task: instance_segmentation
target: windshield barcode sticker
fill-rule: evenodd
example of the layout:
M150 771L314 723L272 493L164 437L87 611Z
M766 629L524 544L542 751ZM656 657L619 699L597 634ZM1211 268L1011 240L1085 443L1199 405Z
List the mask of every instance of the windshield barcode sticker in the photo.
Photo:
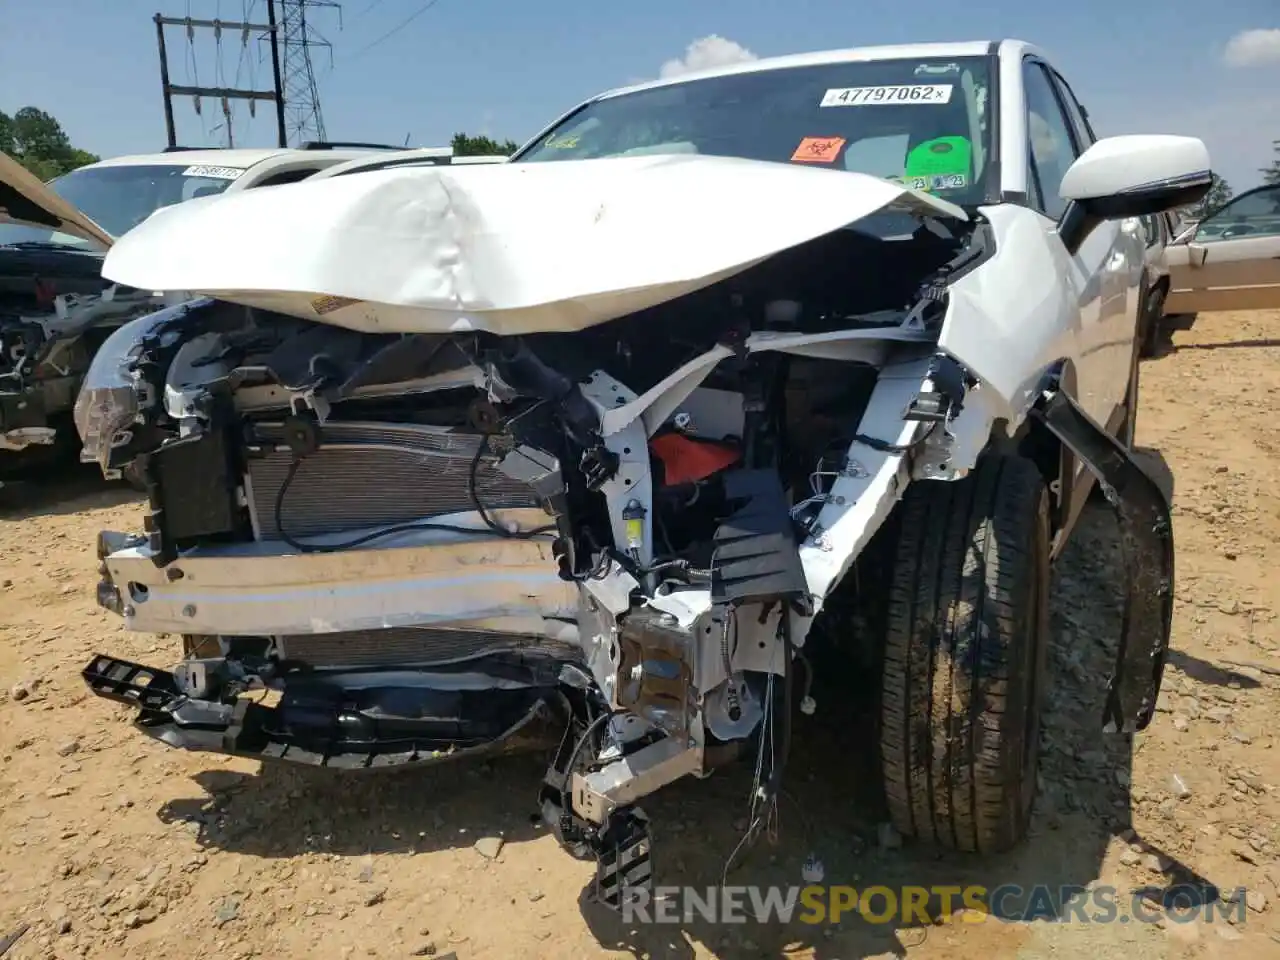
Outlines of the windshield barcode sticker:
M201 177L230 180L235 180L244 173L244 169L226 166L204 165L194 165L186 168L183 172L183 176L194 177Z
M884 105L906 105L945 104L950 101L953 84L928 84L921 85L872 86L828 89L821 100L820 107Z

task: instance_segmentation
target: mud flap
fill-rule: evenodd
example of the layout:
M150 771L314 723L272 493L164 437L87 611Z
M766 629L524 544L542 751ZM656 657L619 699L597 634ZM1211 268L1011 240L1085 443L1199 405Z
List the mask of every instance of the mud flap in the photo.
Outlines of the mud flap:
M1120 443L1105 432L1061 390L1051 390L1043 403L1031 412L1097 477L1101 490L1118 517L1126 575L1126 591L1116 664L1108 685L1103 721L1105 732L1132 732L1146 729L1154 713L1170 638L1173 608L1174 552L1170 506L1160 487Z

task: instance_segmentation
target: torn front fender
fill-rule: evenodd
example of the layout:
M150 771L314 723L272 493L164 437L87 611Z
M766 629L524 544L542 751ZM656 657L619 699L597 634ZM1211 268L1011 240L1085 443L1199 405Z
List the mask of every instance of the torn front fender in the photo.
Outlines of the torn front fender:
M1174 573L1174 549L1170 505L1161 488L1120 443L1088 417L1065 392L1055 386L1031 413L1098 477L1101 488L1119 520L1126 579L1122 624L1115 667L1109 682L1103 721L1106 732L1131 732L1145 729L1153 717L1171 634Z

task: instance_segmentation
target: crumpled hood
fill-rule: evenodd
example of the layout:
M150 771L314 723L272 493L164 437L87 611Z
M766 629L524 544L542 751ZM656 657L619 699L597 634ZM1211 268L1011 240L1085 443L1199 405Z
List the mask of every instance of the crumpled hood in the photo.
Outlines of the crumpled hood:
M103 276L120 283L156 290L183 290L366 331L418 333L481 330L506 335L583 329L702 288L786 249L838 229L884 208L964 218L961 208L869 175L765 162L702 156L654 156L613 159L376 171L202 199L160 210L117 242L104 263Z
M77 208L62 198L7 154L0 152L0 223L14 223L51 228L63 233L99 243L108 248L114 243L112 236Z

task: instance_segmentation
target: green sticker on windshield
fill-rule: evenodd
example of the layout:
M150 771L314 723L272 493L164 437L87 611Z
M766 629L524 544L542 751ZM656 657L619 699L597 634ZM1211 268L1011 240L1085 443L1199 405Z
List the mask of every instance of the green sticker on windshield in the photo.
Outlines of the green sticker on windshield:
M948 136L928 140L918 145L907 155L904 176L908 185L915 189L954 189L967 186L972 162L972 144L967 138L959 136Z

